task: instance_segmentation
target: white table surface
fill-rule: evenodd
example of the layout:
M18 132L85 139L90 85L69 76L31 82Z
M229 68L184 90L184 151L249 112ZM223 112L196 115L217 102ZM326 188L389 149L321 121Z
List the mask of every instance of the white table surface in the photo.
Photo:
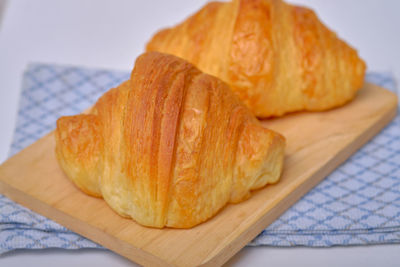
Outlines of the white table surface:
M10 1L0 0L0 30L0 163L6 159L13 133L20 90L22 73L29 62L42 62L106 68L121 70L130 70L136 57L142 52L146 42L157 29L177 23L204 4L204 0L135 1L129 0L120 0L116 1L72 0L53 1L49 0L18 0ZM322 20L358 50L367 63L370 70L390 71L400 81L400 1L358 0L297 0L292 2L301 3L315 9ZM322 248L272 248L268 247L244 248L226 264L230 266L400 266L400 245L380 245L378 246ZM39 251L21 251L7 254L0 257L0 266L109 266L135 266L135 264L112 252L91 250L71 251L51 249Z

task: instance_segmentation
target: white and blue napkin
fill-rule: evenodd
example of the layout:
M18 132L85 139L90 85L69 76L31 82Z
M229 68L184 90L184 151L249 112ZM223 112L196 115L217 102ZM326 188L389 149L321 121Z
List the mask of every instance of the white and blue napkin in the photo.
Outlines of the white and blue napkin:
M253 240L249 245L326 247L335 246L400 243L400 114L379 134L332 173ZM94 103L104 92L129 78L129 72L123 72L46 64L30 64L24 74L23 83L16 127L10 153L11 156L54 129L56 120L61 116L77 114ZM62 248L67 249L94 248L102 249L102 247L54 222L23 207L0 194L0 254L16 249ZM396 88L393 77L387 73L369 73L365 79L395 92Z

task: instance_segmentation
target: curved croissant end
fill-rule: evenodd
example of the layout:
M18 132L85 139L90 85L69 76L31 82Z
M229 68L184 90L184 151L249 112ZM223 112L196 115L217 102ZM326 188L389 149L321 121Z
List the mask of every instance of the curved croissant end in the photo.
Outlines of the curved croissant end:
M366 65L358 56L357 51L340 39L321 22L312 10L302 7L290 5L280 0L234 0L226 3L211 1L195 14L177 26L162 30L153 36L146 47L146 51L156 51L176 55L190 62L206 73L216 76L230 85L232 89L257 117L279 116L289 112L304 110L316 111L329 109L343 104L352 99L363 84Z
M99 121L96 115L78 115L74 116L61 117L57 122L56 141L56 155L64 171L75 183L81 190L90 195L100 197L101 193L99 189L100 165L100 154L103 147L103 137L100 132Z
M238 147L236 154L236 165L234 171L234 183L230 201L234 203L242 201L250 196L250 191L261 188L267 184L271 184L277 182L283 167L283 163L285 140L282 136L274 134L272 131L266 129L259 125L253 124L248 124L244 129L239 140Z
M285 141L282 136L264 128L230 90L228 86L216 78L202 73L190 64L174 56L153 52L141 55L137 60L130 80L109 91L100 98L88 115L63 117L58 120L56 132L56 153L61 166L69 178L86 193L102 197L119 214L129 217L146 226L188 228L203 222L214 215L228 203L241 201L248 197L251 191L278 180L282 170Z

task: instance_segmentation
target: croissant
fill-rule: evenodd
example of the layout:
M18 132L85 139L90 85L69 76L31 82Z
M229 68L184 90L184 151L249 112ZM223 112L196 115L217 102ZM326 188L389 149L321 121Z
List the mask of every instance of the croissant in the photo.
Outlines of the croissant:
M257 117L279 116L289 112L305 110L312 111L320 111L339 106L351 100L362 85L365 72L365 63L358 57L357 52L338 37L321 23L313 11L307 8L290 5L280 0L235 0L227 3L212 2L182 23L172 28L161 30L149 41L146 47L147 51L158 51L175 55L188 60L202 71L215 76L226 82Z
M174 56L151 52L139 56L129 80L110 90L101 97L88 114L62 117L58 119L55 135L56 139L56 155L61 167L70 179L87 194L103 198L120 215L132 218L142 225L160 228L164 227L187 228L198 224L210 218L229 202L234 203L244 200L250 195L250 191L275 182L279 179L282 169L284 153L285 139L279 134L264 128L259 122L222 81L201 72L188 62Z

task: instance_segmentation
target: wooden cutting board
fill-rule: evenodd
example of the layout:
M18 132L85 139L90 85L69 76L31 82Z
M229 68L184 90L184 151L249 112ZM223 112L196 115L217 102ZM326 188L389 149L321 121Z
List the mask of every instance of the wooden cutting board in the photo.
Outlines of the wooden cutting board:
M255 192L249 200L235 205L229 205L213 218L198 226L188 230L170 229L154 229L141 226L129 219L122 218L111 210L103 200L85 195L74 186L63 174L56 161L54 153L54 137L51 133L8 160L0 166L0 192L19 203L116 252L140 264L158 266L162 265L181 266L217 266L225 262L299 199L385 126L395 116L397 108L397 98L395 94L372 84L366 84L354 101L340 108L325 112L311 113L297 113L273 120L263 121L264 125L281 133L287 138L287 145L284 172L280 182Z

